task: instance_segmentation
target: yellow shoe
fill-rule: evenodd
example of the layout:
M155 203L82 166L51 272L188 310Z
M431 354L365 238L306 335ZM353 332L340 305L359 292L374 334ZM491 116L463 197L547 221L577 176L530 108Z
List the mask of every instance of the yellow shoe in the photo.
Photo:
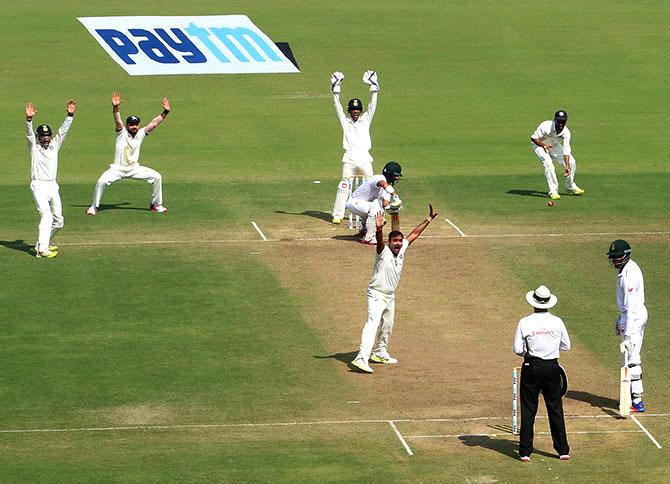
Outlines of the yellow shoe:
M561 198L559 194L557 193L550 193L549 196L550 199L553 200L559 200Z
M57 252L59 249L59 247L54 245L50 245L49 247L49 251Z
M332 224L340 224L342 223L342 219L338 217L333 217L332 222Z
M586 192L584 190L578 187L576 187L572 189L569 189L570 192L575 195L582 195Z
M37 252L36 255L37 258L46 258L50 259L55 257L59 254L55 251L52 251L48 250L50 251Z

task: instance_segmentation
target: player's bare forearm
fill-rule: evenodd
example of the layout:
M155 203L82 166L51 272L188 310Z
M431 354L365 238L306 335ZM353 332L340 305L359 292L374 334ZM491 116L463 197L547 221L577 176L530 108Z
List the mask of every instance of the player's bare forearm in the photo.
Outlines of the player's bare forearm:
M163 98L163 111L157 116L146 126L145 130L147 134L158 126L167 116L170 112L170 106L169 102L167 98Z
M407 237L408 243L410 244L419 237L432 221L432 220L439 214L433 210L432 204L429 204L429 216L425 219L418 225L413 229Z
M385 243L383 237L383 227L386 222L383 211L381 211L375 215L375 225L376 231L375 235L376 239L376 248L377 254L381 254L384 248Z

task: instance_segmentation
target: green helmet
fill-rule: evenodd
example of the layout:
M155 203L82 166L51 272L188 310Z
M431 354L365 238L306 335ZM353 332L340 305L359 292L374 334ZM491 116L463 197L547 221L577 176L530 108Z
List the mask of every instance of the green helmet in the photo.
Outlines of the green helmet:
M390 177L402 177L401 168L400 164L394 161L390 161L383 167L382 173L387 179Z
M609 258L618 258L623 257L626 255L630 255L632 251L629 243L624 240L619 239L612 242L607 253Z

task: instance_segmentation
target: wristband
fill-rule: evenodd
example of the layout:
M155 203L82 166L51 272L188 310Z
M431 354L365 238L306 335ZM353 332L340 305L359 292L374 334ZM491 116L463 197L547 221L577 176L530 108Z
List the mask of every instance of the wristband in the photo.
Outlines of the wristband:
M168 115L170 111L169 110L165 110L164 108L163 113L163 114Z
M389 185L383 189L387 192L387 193L392 195L393 194L395 193L393 186Z
M430 217L428 217L424 220L429 223L432 222L433 219Z

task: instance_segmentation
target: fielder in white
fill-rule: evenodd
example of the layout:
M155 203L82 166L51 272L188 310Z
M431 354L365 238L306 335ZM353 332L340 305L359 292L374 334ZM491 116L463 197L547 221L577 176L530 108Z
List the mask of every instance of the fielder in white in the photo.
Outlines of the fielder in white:
M396 161L390 161L383 167L382 174L373 176L364 182L360 187L356 189L347 202L346 207L352 213L361 217L364 222L361 231L365 236L360 241L365 244L375 245L379 242L375 235L375 219L378 213L386 209L396 213L400 210L402 203L394 188L394 184L402 177L401 167Z
M376 363L395 364L399 361L388 354L388 345L394 323L395 301L395 291L398 285L404 262L404 256L407 249L421 234L439 213L433 211L433 207L429 204L429 216L410 232L405 239L401 231L390 231L388 238L388 244L384 243L382 229L385 223L384 213L380 211L375 217L376 237L377 241L375 262L372 276L368 286L367 294L368 300L368 316L362 332L359 352L352 362L353 366L366 373L373 373L373 369L369 365L369 359Z
M118 107L122 101L120 93L116 92L112 96L113 116L115 121L116 139L114 163L98 178L94 192L93 204L87 211L87 215L95 215L99 210L104 188L122 179L128 178L146 181L153 186L152 196L150 206L151 211L161 213L166 212L167 208L163 206L162 185L162 176L157 171L139 164L140 151L141 145L147 135L162 122L170 112L170 106L167 98L163 98L162 105L164 110L146 126L140 129L140 118L134 114L127 118L125 128L122 122Z
M62 228L64 223L62 212L62 205L59 192L59 186L56 180L58 167L58 155L64 140L72 124L77 103L70 99L67 103L67 115L54 138L50 126L46 124L40 125L34 133L33 129L32 120L36 112L34 105L29 102L25 107L26 121L26 132L27 144L31 159L31 189L40 218L38 229L38 240L35 247L36 257L52 258L57 256L58 246L49 245L56 232Z
M624 240L616 240L611 243L607 254L613 266L617 271L616 300L621 314L615 321L615 333L620 336L620 349L622 353L627 350L628 360L621 362L630 368L632 405L631 410L635 412L645 412L645 407L642 399L643 395L641 351L648 314L645 304L644 285L643 276L640 268L636 262L631 259L631 248L628 242Z
M376 71L368 70L363 75L363 82L368 85L371 94L370 101L367 111L363 112L364 106L360 99L354 98L348 101L348 110L350 117L346 116L340 102L341 83L345 76L340 72L333 73L331 77L331 89L336 112L343 131L343 147L345 152L342 158L342 179L339 184L332 214L332 224L340 224L344 216L345 206L352 189L353 177L362 177L367 178L373 176L373 159L369 152L372 147L370 133L370 128L377 106L377 95L379 88Z
M574 181L576 168L576 163L571 150L571 133L566 125L568 117L566 111L560 110L555 113L554 120L547 120L542 122L531 136L531 148L539 159L544 168L544 172L548 187L548 195L553 201L561 198L558 192L559 186L553 161L556 161L564 167L565 183L566 190L575 195L584 195L584 190L578 187Z

